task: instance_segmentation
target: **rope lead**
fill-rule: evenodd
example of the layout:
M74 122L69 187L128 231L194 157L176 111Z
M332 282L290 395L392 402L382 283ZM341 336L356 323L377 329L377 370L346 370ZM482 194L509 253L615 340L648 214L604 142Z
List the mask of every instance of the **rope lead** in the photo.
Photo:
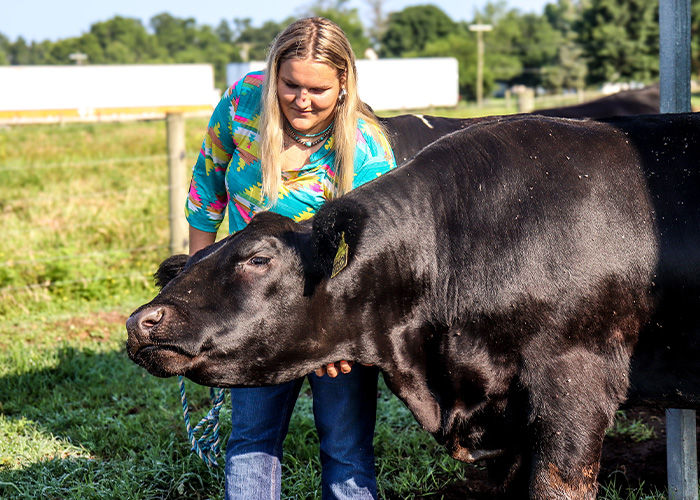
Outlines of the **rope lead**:
M218 388L218 394L216 388L210 388L210 398L212 403L212 407L208 413L193 429L190 424L189 409L186 397L184 377L178 376L184 419L188 436L192 446L191 451L196 453L205 463L210 468L214 468L218 467L217 458L220 452L219 423L219 413L224 401L225 392L223 388ZM204 429L201 437L196 438L196 434L202 429Z

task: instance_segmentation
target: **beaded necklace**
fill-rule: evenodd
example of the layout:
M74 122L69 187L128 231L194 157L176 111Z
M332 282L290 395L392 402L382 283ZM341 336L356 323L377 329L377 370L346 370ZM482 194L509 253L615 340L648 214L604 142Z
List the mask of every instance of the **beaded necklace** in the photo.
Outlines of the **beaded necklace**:
M311 147L325 140L331 135L334 122L332 122L327 128L320 132L315 134L304 134L297 131L293 128L289 122L285 120L284 132L296 142L307 147ZM308 139L306 141L302 138Z

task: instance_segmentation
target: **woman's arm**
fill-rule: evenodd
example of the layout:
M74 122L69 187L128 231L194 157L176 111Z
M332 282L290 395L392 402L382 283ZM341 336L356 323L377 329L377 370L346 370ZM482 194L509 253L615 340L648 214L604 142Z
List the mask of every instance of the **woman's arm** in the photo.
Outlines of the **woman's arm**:
M215 235L224 218L228 197L226 186L226 177L227 167L237 147L231 133L231 115L235 113L235 100L238 94L235 88L231 87L224 94L211 116L202 144L200 151L192 171L185 208L186 219L191 227L203 232L211 233ZM191 245L196 241L191 240L190 249L192 254L201 248ZM209 236L203 243L213 243Z
M190 225L189 228L189 255L192 256L198 251L215 242L216 237L216 233L207 232L197 229Z

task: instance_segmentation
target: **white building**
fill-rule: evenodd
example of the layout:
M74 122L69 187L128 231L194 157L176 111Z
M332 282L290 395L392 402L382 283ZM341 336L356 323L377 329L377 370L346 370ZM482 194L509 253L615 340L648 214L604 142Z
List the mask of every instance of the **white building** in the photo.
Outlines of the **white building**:
M165 64L161 65L11 66L0 66L0 123L22 123L48 121L80 121L160 117L169 112L211 112L213 106L218 100L218 93L215 89L213 67L208 64Z

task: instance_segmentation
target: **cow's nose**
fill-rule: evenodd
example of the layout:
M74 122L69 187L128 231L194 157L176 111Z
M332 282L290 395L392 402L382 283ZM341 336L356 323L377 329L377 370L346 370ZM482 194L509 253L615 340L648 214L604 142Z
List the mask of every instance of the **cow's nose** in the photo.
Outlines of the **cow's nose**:
M161 321L165 314L165 307L158 307L156 308L143 310L131 316L127 321L127 329L131 330L135 329L141 332L148 332Z

